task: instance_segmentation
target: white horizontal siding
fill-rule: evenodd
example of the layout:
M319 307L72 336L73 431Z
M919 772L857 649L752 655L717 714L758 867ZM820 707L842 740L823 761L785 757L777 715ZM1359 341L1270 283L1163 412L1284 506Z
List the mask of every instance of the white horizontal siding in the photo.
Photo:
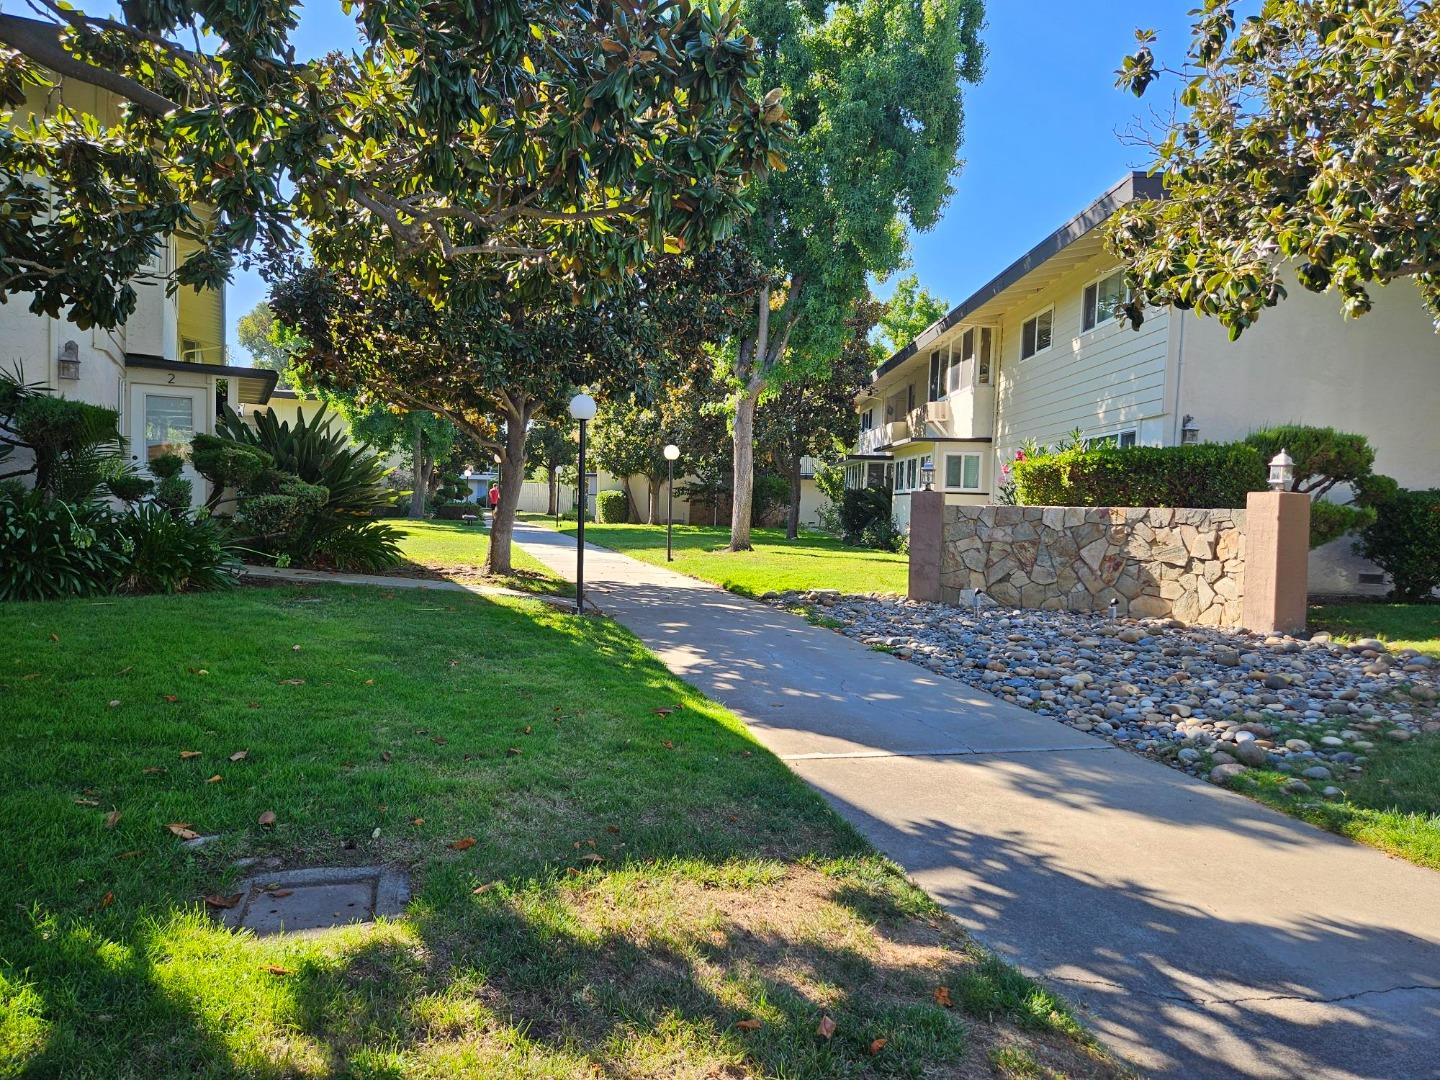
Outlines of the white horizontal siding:
M1081 332L1083 288L1104 270L1098 260L1039 294L1004 322L1002 338L996 445L1001 460L1008 460L1023 442L1032 438L1043 444L1057 444L1077 427L1088 436L1138 426L1141 419L1163 413L1170 320L1167 311L1152 311L1139 331L1108 322L1090 332ZM1025 360L1020 359L1021 329L1025 320L1052 303L1055 308L1051 349Z

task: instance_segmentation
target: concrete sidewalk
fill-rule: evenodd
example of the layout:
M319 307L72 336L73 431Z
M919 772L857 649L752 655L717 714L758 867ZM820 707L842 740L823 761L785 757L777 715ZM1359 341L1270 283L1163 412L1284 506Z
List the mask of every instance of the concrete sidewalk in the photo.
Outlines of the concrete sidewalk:
M603 549L588 548L585 574L606 612L637 634L672 670L741 716L755 734L986 944L1061 990L1105 1041L1148 1073L1187 1077L1440 1078L1440 875L1364 848L826 630L701 582ZM574 538L519 525L515 539L553 570L574 577Z

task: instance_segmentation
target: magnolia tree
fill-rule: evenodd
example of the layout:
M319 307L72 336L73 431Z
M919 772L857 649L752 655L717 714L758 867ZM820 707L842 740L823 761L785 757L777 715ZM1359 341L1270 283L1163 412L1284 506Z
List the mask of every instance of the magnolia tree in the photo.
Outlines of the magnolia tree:
M259 246L284 252L306 237L316 258L365 288L401 282L430 295L497 288L524 301L604 295L656 251L703 248L733 230L735 214L749 211L743 182L777 162L785 114L776 94L758 102L750 93L760 74L754 47L730 6L661 0L579 6L554 0L350 2L361 43L354 55L297 60L292 41L301 5L297 0L126 0L118 6L36 0L40 21L0 13L0 300L28 296L32 311L108 328L122 324L136 306L135 277L153 271L155 256L177 232L196 241L170 284L215 287ZM59 99L57 76L104 89L93 112Z
M495 299L479 288L457 289L442 306L405 285L371 290L341 273L310 266L277 271L269 299L278 317L304 341L294 365L301 382L367 394L401 408L426 410L448 420L499 463L501 496L492 526L488 566L493 573L508 573L515 512L527 466L531 426L547 417L563 419L566 400L576 387L587 387L601 399L628 397L636 386L655 384L710 340L733 332L737 315L754 291L754 269L737 246L727 245L699 255L664 256L623 291L591 304L519 302L509 295Z
M1128 263L1133 298L1127 312L1137 326L1146 304L1170 305L1217 317L1235 338L1287 295L1280 271L1287 264L1302 287L1313 292L1337 291L1344 314L1354 318L1371 310L1370 287L1408 278L1415 282L1432 316L1440 322L1440 182L1440 99L1440 10L1426 0L1264 0L1256 14L1240 20L1234 0L1209 0L1199 9L1185 62L1169 68L1156 56L1154 32L1139 31L1139 50L1125 59L1118 82L1140 96L1169 77L1179 84L1180 114L1154 149L1166 199L1132 204L1116 214L1109 234L1114 251Z
M781 91L795 125L794 145L787 154L788 171L768 173L756 186L756 211L743 235L758 260L772 271L772 282L758 297L750 324L731 349L735 382L732 549L749 549L756 407L764 393L783 398L785 383L800 378L823 379L847 335L847 322L866 295L869 276L888 277L903 263L907 230L933 226L950 192L962 130L962 83L977 80L981 72L983 0L951 0L898 4L885 0L853 0L827 5L801 5L782 0L743 0L743 21L758 38L761 61L756 93Z

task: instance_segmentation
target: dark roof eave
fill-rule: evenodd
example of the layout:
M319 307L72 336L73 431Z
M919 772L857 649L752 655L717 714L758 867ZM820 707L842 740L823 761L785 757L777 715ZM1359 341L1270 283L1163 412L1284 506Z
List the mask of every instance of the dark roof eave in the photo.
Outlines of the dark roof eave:
M216 377L257 381L263 383L260 400L254 404L265 404L270 400L280 375L274 369L205 364L172 360L150 354L136 353L126 353L125 360L127 369L132 368L202 374Z
M1078 215L1053 232L904 347L893 354L872 373L872 384L926 347L985 303L1002 293L1049 259L1080 239L1105 221L1119 208L1138 199L1163 198L1162 178L1134 170Z

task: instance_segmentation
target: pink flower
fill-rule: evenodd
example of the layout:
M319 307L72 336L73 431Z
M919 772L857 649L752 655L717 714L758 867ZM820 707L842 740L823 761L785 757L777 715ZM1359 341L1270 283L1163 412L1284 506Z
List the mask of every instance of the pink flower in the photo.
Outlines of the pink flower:
M1022 450L1017 450L1015 456L1015 461L1021 461L1025 460L1025 452Z

